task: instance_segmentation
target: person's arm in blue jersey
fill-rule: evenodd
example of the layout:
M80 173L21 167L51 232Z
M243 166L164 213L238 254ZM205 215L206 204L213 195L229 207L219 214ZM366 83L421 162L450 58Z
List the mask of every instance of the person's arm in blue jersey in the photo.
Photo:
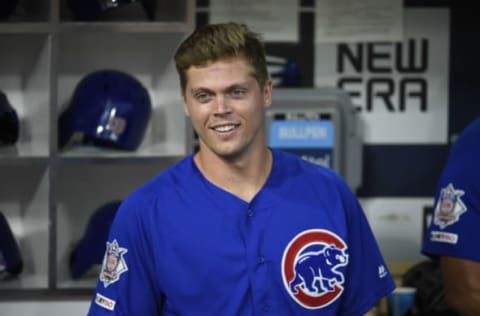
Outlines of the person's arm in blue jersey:
M144 216L148 211L149 201L142 196L138 197L134 195L123 202L118 211L111 228L106 248L106 252L102 269L88 315L91 316L161 315L162 295L156 283L154 257L151 251L149 237L152 233L151 228L148 224L149 219Z
M440 258L440 266L442 278L448 304L463 316L480 316L480 253L479 249L480 236L478 230L480 226L480 118L476 118L464 129L453 145L439 181L436 196L436 206L434 210L432 222L424 242L423 253Z

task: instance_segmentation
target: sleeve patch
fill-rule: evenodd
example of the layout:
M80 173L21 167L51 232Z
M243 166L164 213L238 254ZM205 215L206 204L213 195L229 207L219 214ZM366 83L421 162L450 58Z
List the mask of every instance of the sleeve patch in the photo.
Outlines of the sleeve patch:
M459 221L460 216L467 211L467 208L463 202L461 197L465 195L465 191L454 188L453 184L449 183L447 187L443 188L440 192L439 198L435 210L434 223L442 229Z
M104 296L98 293L96 293L95 302L98 305L108 310L113 311L115 307L116 301L115 301Z
M430 240L434 242L448 243L451 244L457 244L458 240L458 235L456 234L446 232L438 231L432 231L430 236Z
M106 288L111 284L116 282L120 279L120 275L128 270L128 268L124 258L124 255L128 252L128 248L121 248L116 239L111 242L107 242L106 246L106 250L103 261L100 276L100 282L101 280Z

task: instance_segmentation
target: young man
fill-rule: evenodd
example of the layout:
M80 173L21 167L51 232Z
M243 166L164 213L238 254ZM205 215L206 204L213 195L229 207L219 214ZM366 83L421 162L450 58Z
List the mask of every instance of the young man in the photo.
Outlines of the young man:
M463 131L452 147L437 188L435 208L432 221L423 244L422 252L427 255L439 258L442 277L448 303L463 316L475 316L480 315L480 236L479 232L480 222L480 119L476 119Z
M177 163L131 194L120 207L110 233L105 261L89 315L206 315L210 316L257 315L294 316L307 315L337 315L360 316L369 312L378 300L393 290L394 285L360 206L346 184L331 170L309 163L292 154L269 149L266 143L263 119L265 111L272 101L272 83L268 76L263 45L257 36L242 24L228 23L200 27L182 43L176 52L175 59L180 78L184 108L199 138L199 151Z

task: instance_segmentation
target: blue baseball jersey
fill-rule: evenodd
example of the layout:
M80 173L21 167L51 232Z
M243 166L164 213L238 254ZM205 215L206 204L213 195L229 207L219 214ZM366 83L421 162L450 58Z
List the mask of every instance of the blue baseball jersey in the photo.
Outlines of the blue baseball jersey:
M169 168L134 192L124 200L112 225L102 269L88 315L206 315L210 316L291 315L362 315L394 289L394 284L363 212L356 198L341 178L331 170L303 160L294 154L273 150L273 166L265 185L249 203L214 185L204 177L194 163L193 156L189 156Z
M480 119L476 119L464 129L451 148L450 153L438 184L435 195L435 204L431 222L423 243L422 252L430 256L444 255L462 258L480 262L480 252L477 247L480 242L480 235L478 231L480 224Z

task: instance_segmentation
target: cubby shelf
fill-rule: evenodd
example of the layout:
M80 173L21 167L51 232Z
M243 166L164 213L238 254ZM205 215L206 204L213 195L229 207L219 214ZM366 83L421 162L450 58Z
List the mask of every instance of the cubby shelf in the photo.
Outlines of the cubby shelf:
M14 145L0 145L0 211L5 215L18 242L24 261L24 271L16 278L0 281L0 300L7 300L58 295L65 291L80 295L91 292L95 285L95 278L87 277L72 281L69 273L68 258L72 247L82 236L90 217L97 208L109 201L122 199L137 187L189 152L192 147L191 132L182 109L178 80L172 58L176 46L195 26L195 0L165 1L158 0L153 19L139 18L137 6L135 18L130 19L128 7L121 14L88 22L75 21L66 0L23 0L8 19L0 21L0 88L18 114L20 125L20 137ZM152 104L152 112L145 135L139 148L133 152L96 147L78 146L65 150L57 146L59 116L68 105L77 83L87 74L100 69L115 69L129 73L139 80L148 91Z

